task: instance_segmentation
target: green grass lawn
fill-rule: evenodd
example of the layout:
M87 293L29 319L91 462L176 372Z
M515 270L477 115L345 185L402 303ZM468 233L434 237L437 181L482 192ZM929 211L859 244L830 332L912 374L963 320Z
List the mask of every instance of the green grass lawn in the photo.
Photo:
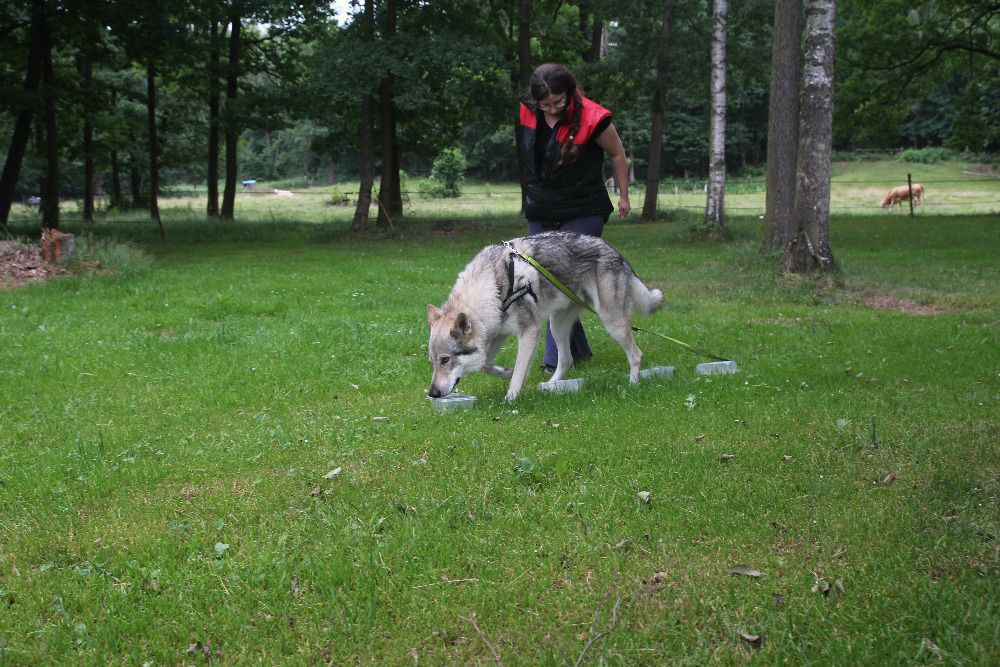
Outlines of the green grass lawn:
M725 244L692 240L685 223L611 224L605 235L666 298L663 309L637 324L737 359L739 375L699 379L692 370L701 359L654 336L638 334L647 365L674 365L675 377L628 386L625 356L592 316L584 316L596 357L570 374L586 380L580 394L541 394L535 369L516 405L503 404L506 382L479 374L461 383L478 400L473 411L443 416L428 409L425 304L443 302L458 272L481 246L524 233L516 214L484 217L418 211L388 231L356 237L348 233L350 209L254 210L250 221L220 224L171 211L164 243L150 222L114 219L78 233L85 251L115 269L0 293L0 664L621 664L997 664L1000 660L1000 306L999 217L878 214L834 217L831 244L844 273L833 281L782 278L758 248L760 220L737 217Z

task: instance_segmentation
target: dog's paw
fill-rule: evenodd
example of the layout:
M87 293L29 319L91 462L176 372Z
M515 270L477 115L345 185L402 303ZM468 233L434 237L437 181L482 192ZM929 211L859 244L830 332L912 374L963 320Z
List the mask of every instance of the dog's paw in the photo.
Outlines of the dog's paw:
M513 372L513 368L494 365L484 367L484 370L487 374L509 380L512 376Z

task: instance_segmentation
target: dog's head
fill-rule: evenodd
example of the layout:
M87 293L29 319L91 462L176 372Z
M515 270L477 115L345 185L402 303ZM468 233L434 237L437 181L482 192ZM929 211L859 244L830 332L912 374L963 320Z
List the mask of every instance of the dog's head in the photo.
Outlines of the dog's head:
M428 393L431 398L439 398L449 395L461 379L471 373L481 370L486 362L484 346L477 341L475 326L467 314L446 312L433 305L428 305L427 311L430 328L428 351L433 370L432 380Z

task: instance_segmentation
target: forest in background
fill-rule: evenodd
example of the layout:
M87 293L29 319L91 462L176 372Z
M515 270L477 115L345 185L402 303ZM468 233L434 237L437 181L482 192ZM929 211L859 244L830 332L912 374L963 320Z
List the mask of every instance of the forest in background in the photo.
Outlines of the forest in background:
M80 197L88 180L119 207L142 207L150 185L150 140L155 137L159 187L182 188L219 182L229 135L237 178L320 184L358 178L363 100L390 82L394 115L389 121L375 109L374 158L395 149L402 172L424 176L442 150L460 147L470 176L497 181L517 180L513 135L514 102L524 86L520 49L528 48L530 64L559 61L573 69L587 94L612 109L638 178L642 180L648 154L663 0L500 0L372 1L373 23L366 27L362 3L353 3L353 14L335 16L327 3L280 4L259 0L193 3L180 0L92 3L83 1L17 0L0 9L0 156L6 164L19 114L31 108L36 117L15 187L18 200L38 194L48 152L58 154L60 197ZM1000 60L995 42L1000 28L997 3L974 0L842 0L838 3L834 148L842 150L938 147L984 154L1000 150ZM711 22L711 3L676 1L671 39L660 173L664 177L702 176L707 172ZM773 0L749 0L733 4L729 11L726 165L734 173L762 174L766 156ZM40 17L44 20L49 48L31 88L31 57ZM391 121L394 144L378 140ZM531 43L517 42L526 25Z

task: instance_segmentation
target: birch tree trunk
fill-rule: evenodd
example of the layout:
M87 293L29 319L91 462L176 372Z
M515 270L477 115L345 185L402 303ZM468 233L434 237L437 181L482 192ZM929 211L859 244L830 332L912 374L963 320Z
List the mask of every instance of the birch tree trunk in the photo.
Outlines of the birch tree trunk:
M657 216L658 192L661 166L664 116L669 63L669 46L673 25L673 17L677 0L664 0L661 27L661 36L658 50L655 89L653 95L651 137L646 180L646 191L642 213L640 219L644 221L654 220Z
M706 231L710 237L721 237L724 232L724 193L726 176L725 155L726 113L726 62L727 0L713 0L713 30L711 54L711 97L709 151L710 155L709 178L705 216Z
M206 213L208 217L215 218L219 216L219 194L218 187L219 165L219 147L221 110L220 69L220 44L219 21L213 17L209 27L210 58L209 65L209 96L208 100L209 114L207 174L207 190Z
M358 200L352 223L352 232L363 232L369 218L374 177L374 145L373 133L374 101L372 95L366 90L363 95L362 106L360 149L360 184ZM374 0L365 0L363 17L364 25L364 37L367 42L374 42Z
M836 267L829 240L830 180L833 108L835 0L809 0L807 12L807 26L801 101L798 152L792 233L785 252L784 268L792 273L833 272Z
M799 90L801 67L802 0L775 0L775 9L769 105L764 242L767 248L783 249L789 242L795 194L799 115Z
M241 15L234 9L230 19L230 35L227 72L225 119L225 180L221 216L222 220L233 220L234 216L237 174L238 114L237 104L241 39Z

